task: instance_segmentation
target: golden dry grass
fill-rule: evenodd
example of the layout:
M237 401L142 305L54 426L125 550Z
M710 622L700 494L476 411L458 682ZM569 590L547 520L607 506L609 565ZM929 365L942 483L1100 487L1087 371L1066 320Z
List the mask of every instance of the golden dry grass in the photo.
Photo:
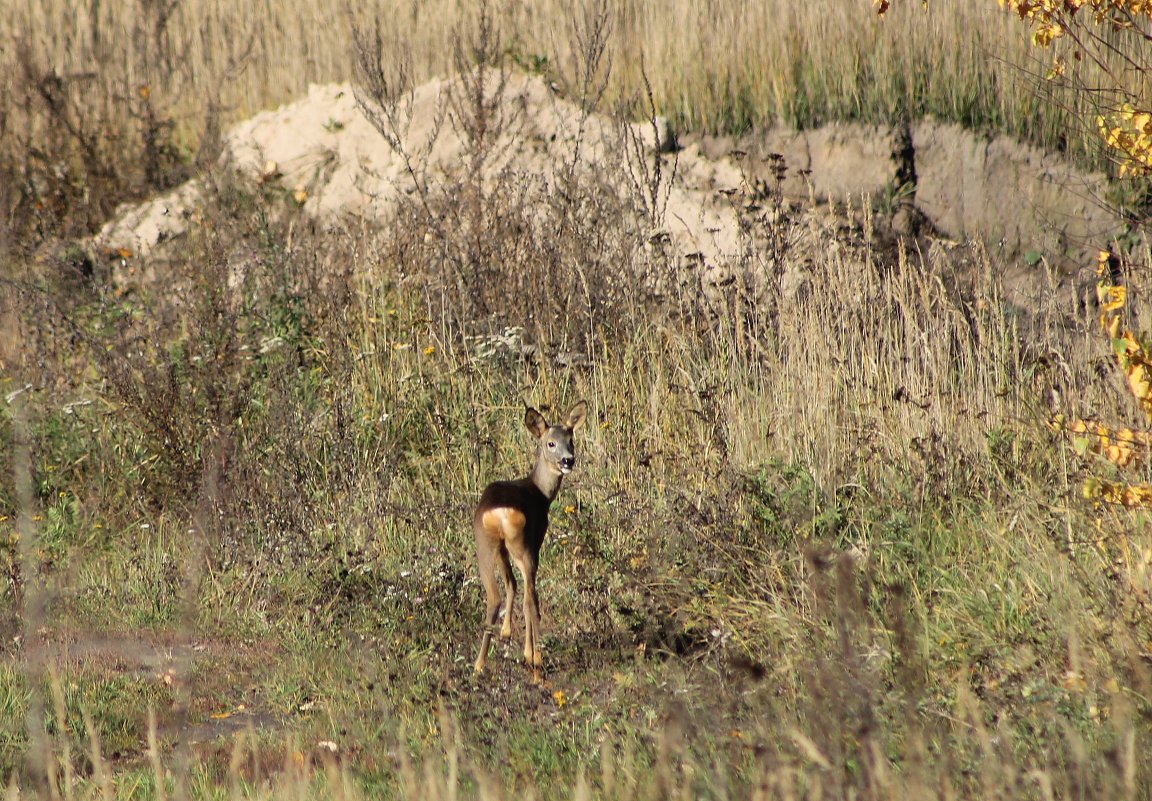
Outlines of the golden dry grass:
M611 5L614 92L630 93L642 85L641 70L647 74L660 109L690 127L732 131L782 120L806 125L843 117L888 120L930 114L975 126L1001 128L1054 145L1074 126L1077 100L1034 76L1044 68L1028 45L1024 26L993 2L935 3L927 12L917 3L901 3L880 21L868 1L798 3L775 0L710 4L632 0ZM313 82L343 81L352 78L351 26L381 24L409 51L415 81L452 71L452 33L468 21L464 5L450 1L357 3L339 9L319 0L250 3L231 0L193 0L172 4L139 0L127 3L13 0L8 6L1 61L5 70L19 69L15 43L27 44L34 60L55 70L77 100L121 105L106 116L121 114L124 93L148 84L160 105L188 128L192 141L205 104L218 102L230 121L296 98ZM574 22L583 12L557 0L538 3L501 2L492 8L514 55L522 64L565 73L580 55ZM1056 103L1036 101L1052 90Z

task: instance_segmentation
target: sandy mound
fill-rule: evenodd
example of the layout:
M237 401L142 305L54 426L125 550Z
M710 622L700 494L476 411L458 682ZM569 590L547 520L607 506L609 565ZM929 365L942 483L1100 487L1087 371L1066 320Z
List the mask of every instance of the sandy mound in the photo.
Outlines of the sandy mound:
M1120 223L1087 197L1103 195L1103 177L1079 175L1056 160L1003 138L984 141L957 128L928 122L900 129L840 124L813 131L768 130L740 140L703 138L685 143L674 156L663 155L667 176L675 163L675 180L665 188L663 228L651 232L652 241L671 242L674 254L706 268L696 273L706 287L730 281L729 265L766 257L749 238L748 209L756 210L760 227L773 224L757 206L756 181L771 180L772 153L782 153L789 170L781 188L796 201L784 209L813 217L816 223L795 226L808 241L784 264L771 266L787 286L803 268L804 248L817 253L846 224L810 207L809 198L844 200L868 195L882 212L876 218L894 237L933 234L958 238L977 237L995 244L1006 262L1021 253L1039 253L1070 278ZM332 226L357 220L380 225L390 219L400 199L417 191L416 180L435 188L467 168L469 149L446 110L454 79L432 81L418 88L404 107L395 148L364 115L349 84L313 86L307 97L234 126L227 135L222 161L256 182L275 182L296 197L305 212ZM509 75L493 126L499 133L479 170L486 181L507 170L552 183L567 168L593 171L623 195L636 189L620 155L634 136L647 142L645 159L658 150L650 123L623 128L605 116L584 114L537 76ZM185 231L203 192L195 180L147 203L124 209L94 239L101 251L142 257ZM1044 283L1043 266L1032 257L1013 266L1012 284L1029 296L1028 286ZM914 191L895 189L914 181Z
M388 220L400 197L416 190L408 164L361 112L349 84L313 86L306 98L236 125L227 135L223 160L256 181L276 180L302 200L304 211L332 224L351 217L376 221ZM505 87L501 133L483 167L489 177L508 169L554 181L557 170L575 162L583 169L596 169L610 150L621 148L628 133L600 115L583 116L577 106L557 96L541 78L512 74ZM707 263L716 263L739 249L737 215L723 193L741 187L741 172L729 159L706 159L696 144L678 152L677 181L667 192L666 231L683 254L700 254ZM418 174L431 182L458 173L468 150L457 129L443 118L448 81L434 81L417 88L405 115L403 150L418 161ZM200 187L193 182L152 201L123 211L99 233L96 244L107 249L126 249L138 256L147 256L157 245L186 231L190 209L199 197ZM650 124L634 126L632 133L651 144L654 138Z

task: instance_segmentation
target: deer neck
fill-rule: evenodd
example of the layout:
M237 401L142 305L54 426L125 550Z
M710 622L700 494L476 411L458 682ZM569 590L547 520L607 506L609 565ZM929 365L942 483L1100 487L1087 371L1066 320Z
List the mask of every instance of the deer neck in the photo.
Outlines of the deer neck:
M558 472L550 468L543 459L538 459L530 476L533 483L547 499L550 503L559 492L563 476Z

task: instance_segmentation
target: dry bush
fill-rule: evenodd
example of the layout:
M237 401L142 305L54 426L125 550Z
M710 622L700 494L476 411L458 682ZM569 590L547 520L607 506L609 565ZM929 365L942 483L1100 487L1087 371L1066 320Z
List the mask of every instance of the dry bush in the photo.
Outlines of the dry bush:
M201 28L191 27L180 3L169 0L140 0L111 8L99 2L48 9L39 4L15 4L4 35L0 65L10 78L0 99L0 161L4 222L19 250L28 251L57 236L72 237L88 233L109 217L119 203L176 185L187 178L193 165L204 165L214 160L218 146L222 87L240 71L251 50L252 38L239 30L222 40L212 33L212 19L200 20ZM216 49L205 55L195 37L207 37Z
M451 659L471 648L466 522L470 500L484 480L527 461L518 419L524 398L560 405L576 393L592 398L597 422L581 437L581 468L564 492L576 511L559 511L547 558L556 637L549 657L573 686L607 670L658 678L674 690L653 695L658 734L613 719L585 780L600 797L654 797L712 790L800 799L855 794L877 797L999 796L1130 793L1142 775L1133 745L1144 730L1121 695L1107 700L1112 718L1090 718L1088 691L1059 689L1064 669L1095 689L1110 680L1143 695L1147 678L1124 660L1145 640L1150 620L1134 605L1112 618L1084 606L1084 598L1118 598L1122 587L1088 554L1061 550L1062 520L1048 507L1065 480L1032 404L1047 381L1029 343L1050 325L1045 356L1070 393L1094 393L1089 345L1051 311L1013 309L1001 300L991 264L980 250L887 261L870 249L866 223L823 227L824 214L785 216L789 248L809 237L839 245L814 252L796 294L780 298L760 337L743 336L735 320L752 315L738 283L725 288L736 314L675 319L676 304L633 331L609 319L584 365L566 365L522 351L516 336L464 339L492 323L463 304L428 321L429 301L469 299L419 258L397 258L397 242L424 241L400 227L367 236L314 229L291 205L223 187L166 276L175 304L153 304L150 297L102 298L76 353L38 348L67 377L69 361L96 365L76 385L110 403L88 458L68 484L101 508L144 495L149 519L189 520L202 535L219 595L248 594L259 609L306 611L324 638L423 643L447 663L441 693L464 717L462 743L423 749L417 766L405 767L405 793L446 797L502 761L467 737L492 717L509 727L535 707L520 693L495 703ZM119 486L116 501L95 483L134 440L144 483ZM1077 656L1058 620L1068 610L1093 640L1091 659ZM318 779L307 754L276 779L295 791ZM408 666L383 645L372 659L409 680ZM393 597L408 586L430 598L418 611ZM633 242L632 223L618 220L599 235ZM510 233L489 228L484 248L512 248ZM440 579L398 576L419 557ZM1023 672L1008 665L1025 648L1038 665ZM1021 700L1035 686L1060 710ZM645 320L651 309L644 300L618 319ZM480 293L511 321L517 310ZM333 778L356 784L356 763ZM977 589L1002 587L984 606ZM484 199L501 218L504 196ZM1089 517L1079 510L1067 522L1079 528Z
M574 143L571 162L558 168L555 181L524 172L505 156L517 142L518 110L505 94L510 62L507 45L488 5L481 5L474 27L458 29L453 35L458 77L447 85L429 143L449 129L462 146L458 168L445 175L429 176L425 158L406 138L412 90L409 56L379 30L357 33L361 107L394 150L403 158L416 193L402 202L388 245L389 259L401 270L424 276L428 310L446 325L450 340L469 333L481 322L480 333L489 334L513 327L525 329L547 349L588 350L599 330L636 325L636 314L651 298L642 275L631 267L643 236L638 210L605 178L581 164L581 138ZM602 92L607 13L603 7L586 9L582 24L587 48L579 72L571 79L581 92L583 113L591 115ZM627 166L622 161L598 166L604 177Z
M307 489L337 488L344 475L336 469L312 476L316 464L344 462L355 432L346 429L339 409L331 415L320 390L330 376L313 374L322 360L326 370L347 370L347 349L341 346L328 355L318 342L340 343L348 334L342 326L351 288L346 265L354 261L342 250L287 247L284 243L292 217L279 198L251 195L224 180L212 187L191 234L180 243L181 258L158 258L148 266L160 279L132 292L113 291L97 282L66 293L58 285L4 284L17 313L23 347L9 366L13 375L28 377L62 404L74 391L103 403L91 431L72 427L71 433L88 442L89 455L73 471L46 483L44 493L64 484L81 497L89 491L103 497L115 519L126 522L139 515L190 516L225 560L232 549L249 556L258 549L295 558L300 548L283 542L311 529ZM103 476L124 473L127 481L108 485ZM45 419L56 420L62 410L49 406Z

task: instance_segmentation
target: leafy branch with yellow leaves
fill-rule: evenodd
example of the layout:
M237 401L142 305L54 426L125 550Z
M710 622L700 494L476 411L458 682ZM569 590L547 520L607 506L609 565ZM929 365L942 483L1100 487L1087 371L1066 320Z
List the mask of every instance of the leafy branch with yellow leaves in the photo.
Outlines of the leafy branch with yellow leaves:
M1052 65L1046 76L1049 80L1076 79L1074 65L1088 59L1106 81L1089 85L1079 82L1083 95L1096 105L1095 126L1121 177L1152 176L1152 100L1147 93L1152 72L1152 0L996 0L1002 8L1015 13L1031 30L1032 45L1052 51ZM1101 250L1097 264L1100 323L1131 394L1147 418L1152 421L1152 341L1147 334L1138 335L1123 325L1129 288L1113 280L1110 265L1112 253ZM1113 427L1095 419L1068 419L1058 414L1048 422L1051 428L1067 433L1078 456L1098 455L1125 470L1147 462L1152 449L1152 431ZM1084 483L1083 494L1089 500L1131 507L1152 508L1152 484L1133 484L1091 477ZM872 0L881 17L889 10L890 0Z
M1152 20L1152 0L998 0L1001 6L1016 12L1032 29L1032 41L1037 47L1054 49L1051 78L1066 76L1069 53L1075 63L1090 57L1112 81L1112 87L1095 87L1092 91L1101 98L1103 107L1095 117L1096 128L1116 163L1120 177L1152 174L1152 112L1143 81L1133 83L1116 74L1118 68L1128 74L1147 75L1150 64L1144 54L1152 44L1148 23ZM1119 43L1124 36L1139 40L1143 46L1121 48ZM1106 101L1111 98L1119 101L1109 108ZM1057 47L1066 41L1068 47Z
M1112 257L1108 251L1100 251L1097 265L1097 296L1100 307L1099 323L1110 342L1112 351L1127 387L1147 418L1152 421L1152 342L1147 334L1139 335L1124 326L1124 312L1128 302L1127 286L1113 282L1109 263ZM1071 437L1073 448L1080 457L1097 454L1121 468L1132 468L1146 462L1152 449L1152 431L1127 428L1113 428L1097 420L1081 419L1068 420L1062 415L1056 415L1049 423L1053 429L1065 432ZM1091 477L1084 482L1083 494L1086 499L1131 507L1152 507L1152 485L1109 481L1096 477Z
M1094 126L1121 177L1152 175L1152 100L1148 92L1148 78L1152 73L1152 0L996 0L1001 7L1016 14L1031 30L1031 41L1036 47L1052 51L1052 61L1046 77L1053 80L1073 80L1083 91L1081 95L1095 104ZM1090 84L1078 78L1076 65L1087 60L1098 68ZM879 14L883 15L889 10L890 0L873 0Z

